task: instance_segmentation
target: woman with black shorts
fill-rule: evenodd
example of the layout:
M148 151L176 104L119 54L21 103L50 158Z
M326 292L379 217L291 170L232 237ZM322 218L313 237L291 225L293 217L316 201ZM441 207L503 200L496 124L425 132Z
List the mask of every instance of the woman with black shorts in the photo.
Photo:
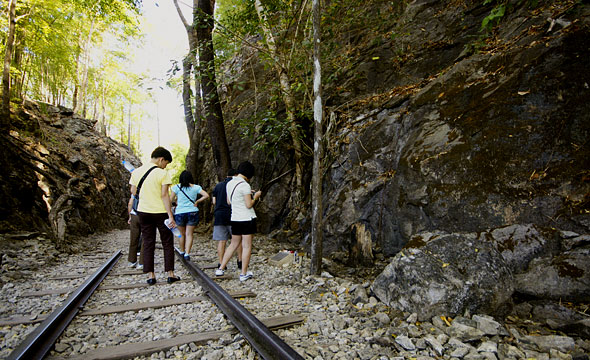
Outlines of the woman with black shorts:
M220 266L215 272L216 277L224 275L226 266L237 247L242 244L242 267L240 277L240 281L245 281L253 277L252 272L248 270L251 255L253 234L256 232L256 215L253 207L255 203L261 196L261 191L253 192L249 183L250 179L254 176L255 168L250 162L246 161L237 166L238 175L226 184L227 196L227 201L231 206L231 222L232 238L231 243L224 255L223 259Z

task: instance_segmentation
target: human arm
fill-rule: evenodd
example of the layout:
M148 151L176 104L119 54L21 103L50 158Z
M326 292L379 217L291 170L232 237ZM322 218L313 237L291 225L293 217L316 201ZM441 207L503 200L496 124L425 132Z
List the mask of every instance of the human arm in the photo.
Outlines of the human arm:
M199 203L204 201L208 199L209 198L209 194L204 190L200 189L202 190L198 193L202 196L194 203L195 208L196 207L197 207Z
M244 198L245 204L247 208L252 208L257 200L261 197L261 190L259 190L252 195L252 193L244 195Z
M169 224L171 228L176 226L176 225L172 211L171 201L169 191L169 184L162 184L161 191L161 198L162 200L170 221L170 224Z
M127 207L128 209L129 218L128 219L128 224L132 223L131 222L131 212L133 204L133 200L134 196L132 194L129 199Z

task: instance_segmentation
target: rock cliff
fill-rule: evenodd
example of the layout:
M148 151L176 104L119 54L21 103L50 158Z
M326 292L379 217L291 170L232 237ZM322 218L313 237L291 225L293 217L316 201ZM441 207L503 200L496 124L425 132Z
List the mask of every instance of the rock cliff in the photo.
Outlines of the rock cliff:
M394 256L393 260L372 287L382 300L409 311L423 310L426 304L432 304L432 314L444 311L455 314L473 310L490 313L508 309L514 294L555 300L561 296L587 302L590 288L587 246L581 239L590 232L590 77L587 61L590 56L590 10L585 2L557 1L540 3L510 2L497 27L486 36L479 29L494 5L476 1L452 1L416 0L391 11L391 23L381 25L380 32L352 30L346 47L351 61L336 73L323 74L335 80L325 86L328 152L325 160L324 197L324 251L329 257L356 266L376 264L374 260ZM288 175L274 188L262 214L270 228L280 226L283 230L272 234L279 240L288 238L291 231L304 233L294 246L308 247L309 213L303 209L296 218L287 199L292 180ZM290 168L284 156L268 157L246 147L236 135L230 143L238 157L252 159L263 170L261 184ZM227 94L226 112L234 119L248 116L253 106L240 107L238 99L265 98L253 89L246 89L238 94ZM251 73L259 79L270 76L256 65L256 54L249 53L236 63L244 67L235 83L252 83ZM542 233L530 244L527 237L517 235L531 231ZM433 239L416 247L414 236ZM531 281L541 273L551 284ZM578 239L575 250L567 247L567 239ZM470 253L472 247L481 250L480 254ZM514 247L518 256L506 251Z
M0 204L0 226L2 233L24 231L30 233L44 233L55 240L60 247L66 249L78 240L83 240L86 235L126 226L129 173L122 164L122 160L130 161L137 167L140 163L128 148L94 131L94 123L75 114L69 109L28 101L12 117L12 128L9 134L1 134L0 139L3 170L0 174L0 189L3 200Z

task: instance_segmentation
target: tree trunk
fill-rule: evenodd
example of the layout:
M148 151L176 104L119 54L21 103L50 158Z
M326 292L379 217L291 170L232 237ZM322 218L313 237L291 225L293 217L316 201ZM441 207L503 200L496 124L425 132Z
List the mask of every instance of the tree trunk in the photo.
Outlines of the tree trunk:
M90 58L90 45L92 37L94 30L94 18L90 25L89 33L84 46L84 56L83 71L81 89L79 96L80 96L80 100L78 101L82 103L82 116L86 119L87 99L88 75L89 66Z
M31 57L27 52L24 56L24 58L22 72L20 83L18 86L17 94L19 99L21 99L24 104L25 95L24 97L25 90L24 92L24 90L28 82L29 76L29 72L31 61Z
M198 80L197 71L198 64L196 56L197 50L197 40L196 29L190 24L186 20L178 4L178 0L174 0L174 4L187 33L189 45L189 52L183 60L183 90L182 94L183 100L185 119L189 141L189 149L186 156L186 167L196 179L200 176L198 163L199 147L201 140L199 127L200 123L199 119L201 114L200 109L201 104L200 97L200 85ZM195 100L195 113L193 114L192 94L190 83L191 71L195 70L195 90L194 94ZM198 0L193 0L193 9L198 8Z
M318 275L321 273L321 268L323 252L323 228L322 175L323 171L321 162L323 157L323 137L322 126L323 112L321 79L320 46L320 23L321 15L320 11L319 0L313 0L312 4L313 20L313 38L314 48L313 52L314 72L313 84L314 100L313 112L314 114L314 151L313 164L312 187L312 221L311 244L311 262L310 273Z
M191 89L190 87L191 71L193 63L191 59L191 55L189 53L183 60L183 89L182 93L184 108L185 122L189 139L189 149L186 156L186 167L191 173L195 179L199 178L199 173L197 163L199 141L200 139L198 135L199 132L196 125L192 110Z
M218 95L215 71L213 41L212 42L213 19L213 10L210 0L198 0L198 7L194 12L193 26L196 26L197 39L199 46L199 71L203 96L203 103L214 157L216 164L217 175L220 180L224 179L231 165L229 149L226 137L221 106Z
M78 103L79 81L79 72L80 52L80 48L78 45L78 50L76 58L75 69L75 79L73 95L72 102L73 102L72 107L72 109L75 113L77 110Z
M349 265L353 266L356 265L372 266L374 263L373 259L374 259L372 251L373 242L371 233L367 228L365 223L361 222L357 222L351 226L349 248Z
M17 0L10 0L8 9L9 17L9 32L6 40L4 64L3 70L2 85L3 92L2 97L2 113L0 117L0 129L4 130L9 128L10 122L10 68L13 49L15 38L16 16L16 4Z
M267 42L267 45L273 59L273 65L278 75L283 101L285 105L290 135L293 143L296 183L294 194L292 201L296 204L301 203L301 195L303 188L303 176L302 147L301 136L296 121L296 101L290 86L291 81L288 75L285 62L281 60L276 44L274 36L268 25L263 6L259 0L255 0L255 8L260 19L260 23Z
M129 101L128 114L128 127L127 146L130 150L131 148L131 141L132 129L131 118L132 102L130 97Z
M101 98L101 110L100 129L100 133L104 135L108 134L107 133L106 128L107 130L106 123L106 104L105 106L106 98L106 88L103 83L102 85Z

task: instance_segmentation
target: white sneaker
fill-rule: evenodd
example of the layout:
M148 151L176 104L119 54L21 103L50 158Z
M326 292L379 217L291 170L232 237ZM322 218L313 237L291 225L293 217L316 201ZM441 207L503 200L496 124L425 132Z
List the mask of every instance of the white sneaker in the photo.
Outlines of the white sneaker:
M253 273L249 271L244 275L240 274L240 282L241 282L251 279L253 277Z
M219 268L215 270L215 275L218 276L223 276L225 272L225 271Z
M143 265L141 264L137 264L136 269L141 270L143 270Z
M136 266L137 262L134 263L130 262L128 263L128 267L132 267L131 268Z

